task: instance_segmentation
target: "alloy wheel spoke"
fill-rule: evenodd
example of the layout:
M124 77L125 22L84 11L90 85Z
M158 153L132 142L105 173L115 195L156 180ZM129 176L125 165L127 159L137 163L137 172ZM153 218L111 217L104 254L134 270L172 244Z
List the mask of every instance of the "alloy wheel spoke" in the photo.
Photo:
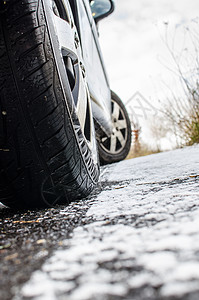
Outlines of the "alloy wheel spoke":
M116 125L117 128L121 130L121 129L125 129L127 126L126 120L124 119L122 120L117 120Z
M60 18L53 13L53 20L55 25L57 37L58 37L59 46L61 50L65 50L70 52L71 53L76 54L76 50L74 42L74 32L72 29L70 24L66 21Z
M124 144L125 146L125 139L122 134L121 131L117 131L116 136L123 147Z
M116 149L116 136L114 135L112 135L110 141L110 151L113 153L115 153Z
M78 97L79 101L77 103L77 113L82 130L84 130L86 120L87 104L87 92L85 88L85 86L83 80L80 75L79 81L80 79L79 86L79 92Z
M116 119L117 121L119 118L120 108L119 107L115 102L113 106L112 118Z
M106 136L102 138L101 141L103 144L108 138L108 136Z

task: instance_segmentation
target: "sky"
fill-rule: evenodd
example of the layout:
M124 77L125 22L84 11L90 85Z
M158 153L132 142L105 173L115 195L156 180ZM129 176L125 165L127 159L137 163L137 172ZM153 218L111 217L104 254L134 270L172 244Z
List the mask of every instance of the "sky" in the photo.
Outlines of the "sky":
M115 4L116 8L113 14L100 22L99 26L100 42L111 87L122 99L125 104L137 91L152 105L156 108L158 105L158 101L163 99L167 93L167 86L172 89L176 87L176 78L168 68L173 70L174 66L165 43L165 32L168 31L168 37L169 43L175 42L175 50L179 50L185 47L189 47L189 41L185 40L185 34L186 28L198 22L199 26L199 5L198 0L119 0L115 0Z

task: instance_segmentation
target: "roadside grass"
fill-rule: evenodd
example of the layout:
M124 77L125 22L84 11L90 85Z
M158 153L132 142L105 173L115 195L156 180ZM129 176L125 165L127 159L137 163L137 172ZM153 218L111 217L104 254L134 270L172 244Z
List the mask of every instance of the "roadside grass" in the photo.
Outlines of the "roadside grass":
M149 146L145 144L142 144L138 147L140 148L135 149L134 145L132 145L131 149L126 159L130 159L138 157L145 156L152 154L154 154L162 152L160 149L153 149L149 147Z

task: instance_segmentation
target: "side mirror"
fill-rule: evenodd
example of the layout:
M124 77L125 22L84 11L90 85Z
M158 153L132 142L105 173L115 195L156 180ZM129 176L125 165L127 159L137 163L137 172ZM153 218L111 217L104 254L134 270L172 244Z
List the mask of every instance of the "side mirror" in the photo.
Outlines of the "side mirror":
M113 0L90 0L90 5L93 17L96 23L98 22L109 15L114 11L115 6Z

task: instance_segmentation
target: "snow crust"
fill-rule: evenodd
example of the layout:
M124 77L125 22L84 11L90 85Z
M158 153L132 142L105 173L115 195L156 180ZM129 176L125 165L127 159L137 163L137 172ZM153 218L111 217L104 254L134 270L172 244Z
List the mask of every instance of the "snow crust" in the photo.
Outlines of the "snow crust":
M139 299L154 298L158 295L162 299L175 296L180 297L195 292L199 294L199 235L198 231L199 225L199 146L187 148L125 161L107 167L102 171L101 181L108 186L93 200L84 220L84 225L78 227L74 230L72 238L64 241L64 249L57 250L49 260L42 266L40 271L34 272L31 278L22 288L21 297L31 297L38 300L65 299L73 300L106 299L110 296L114 297L119 296L125 299L137 299L135 295L139 295ZM60 214L70 214L67 207Z

